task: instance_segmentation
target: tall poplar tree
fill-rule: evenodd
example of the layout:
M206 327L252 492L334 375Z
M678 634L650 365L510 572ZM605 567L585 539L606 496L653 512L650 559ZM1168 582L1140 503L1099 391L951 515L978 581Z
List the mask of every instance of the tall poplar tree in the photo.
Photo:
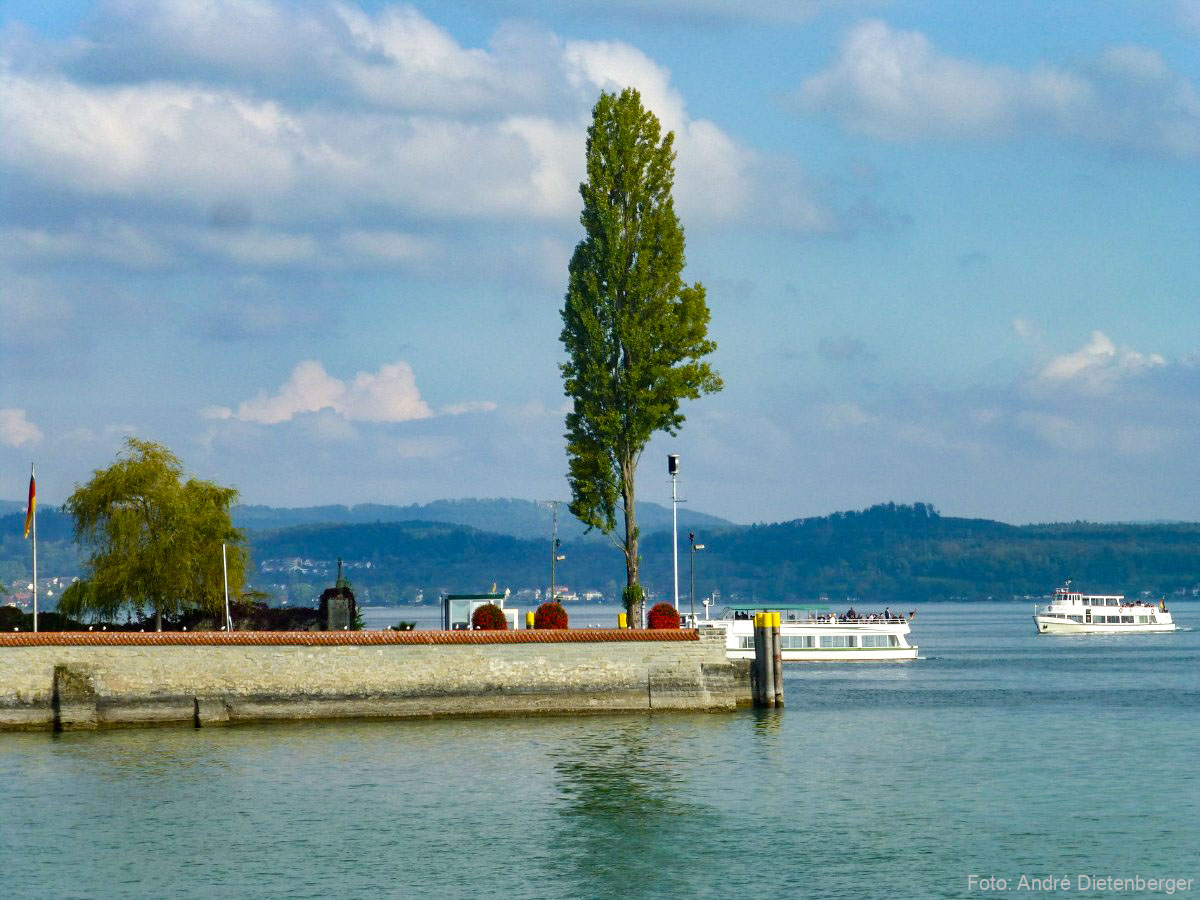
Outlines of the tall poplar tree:
M230 593L241 595L247 559L242 532L233 527L230 510L238 495L238 490L195 479L183 480L181 462L164 445L128 437L125 455L107 469L96 470L87 485L77 486L63 507L74 517L76 541L89 547L89 578L72 584L59 600L59 611L69 615L91 613L113 619L124 605L149 606L155 612L156 630L161 630L163 615L197 607L217 616L223 608L224 588L222 544L226 544Z
M684 284L684 234L673 206L674 133L662 137L658 117L643 107L639 92L629 87L619 94L602 93L595 107L586 145L587 180L579 186L584 205L580 217L585 233L570 261L561 337L569 359L561 365L565 392L574 402L566 417L572 514L589 526L610 535L624 554L627 583L623 597L630 618L645 596L640 581L634 480L641 453L655 431L675 433L684 421L679 402L722 389L721 377L702 359L716 348L706 335L710 314L702 284ZM617 506L623 511L623 535L615 538Z

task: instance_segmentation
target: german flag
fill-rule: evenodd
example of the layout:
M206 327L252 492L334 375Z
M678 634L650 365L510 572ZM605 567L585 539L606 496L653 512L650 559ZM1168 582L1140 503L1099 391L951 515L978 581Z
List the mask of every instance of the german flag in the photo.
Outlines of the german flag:
M34 520L36 505L36 483L34 474L31 470L31 476L29 488L27 514L25 520L24 537L28 539Z

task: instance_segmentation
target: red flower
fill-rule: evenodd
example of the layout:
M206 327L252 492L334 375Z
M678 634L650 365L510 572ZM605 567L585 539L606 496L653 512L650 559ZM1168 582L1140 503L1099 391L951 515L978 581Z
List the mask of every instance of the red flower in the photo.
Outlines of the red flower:
M665 602L657 604L648 612L648 628L653 629L678 629L680 625L680 615L673 605Z
M534 624L534 629L568 629L568 614L559 602L547 602L539 606L535 613Z
M507 620L502 609L495 604L486 604L476 608L472 615L472 627L477 630L508 630Z

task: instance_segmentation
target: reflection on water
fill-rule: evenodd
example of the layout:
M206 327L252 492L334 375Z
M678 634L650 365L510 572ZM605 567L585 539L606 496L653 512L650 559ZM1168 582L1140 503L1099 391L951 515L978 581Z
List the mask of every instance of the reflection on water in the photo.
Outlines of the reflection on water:
M637 895L652 885L665 893L685 892L686 883L673 876L671 868L663 865L663 855L686 845L687 835L705 832L718 819L683 793L689 760L677 756L675 742L662 742L659 719L640 715L603 730L584 733L577 745L560 748L551 754L560 800L554 805L562 824L555 832L581 896L589 896L600 878L612 893Z
M1194 876L1200 849L1200 792L1192 775L1200 722L1200 631L1139 642L1051 640L1034 634L1026 609L995 605L921 610L916 637L930 658L899 666L786 666L787 708L720 714L661 713L575 717L319 723L49 734L0 734L0 853L3 897L395 897L616 898L716 896L964 897L967 874ZM1178 604L1179 621L1200 622L1200 604Z

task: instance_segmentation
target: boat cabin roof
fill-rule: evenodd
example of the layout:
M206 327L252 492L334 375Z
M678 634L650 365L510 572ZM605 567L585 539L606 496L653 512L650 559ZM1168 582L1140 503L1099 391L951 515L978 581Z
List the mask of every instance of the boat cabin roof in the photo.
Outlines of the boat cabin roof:
M731 611L738 611L742 612L753 611L828 611L830 606L822 604L776 603L768 603L746 604L739 603L737 604L729 604L724 608Z

